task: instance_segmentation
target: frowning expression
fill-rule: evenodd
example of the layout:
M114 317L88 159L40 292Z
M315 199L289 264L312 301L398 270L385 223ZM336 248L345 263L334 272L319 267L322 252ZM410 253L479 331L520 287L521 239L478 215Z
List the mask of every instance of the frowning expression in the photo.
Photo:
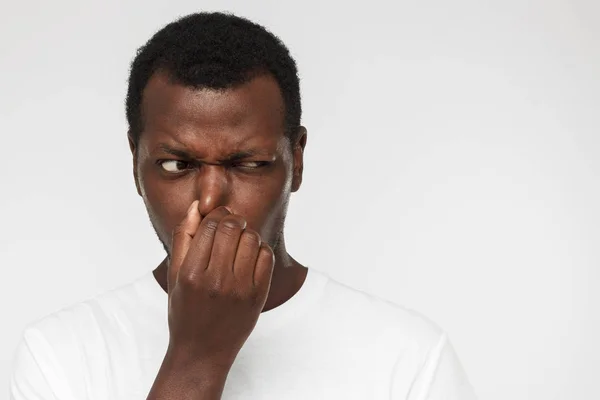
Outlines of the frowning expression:
M304 129L296 143L291 143L284 130L284 104L277 81L270 75L258 75L245 84L222 90L192 88L171 81L166 73L156 73L150 80L143 93L142 109L143 129L137 146L130 137L130 144L134 158L134 172L137 190L144 201L152 224L166 251L170 254L172 230L184 217L187 209L194 200L199 199L200 214L206 215L218 206L226 206L245 218L249 227L257 231L265 241L275 248L282 234L290 193L299 189L302 179L303 153L306 137Z

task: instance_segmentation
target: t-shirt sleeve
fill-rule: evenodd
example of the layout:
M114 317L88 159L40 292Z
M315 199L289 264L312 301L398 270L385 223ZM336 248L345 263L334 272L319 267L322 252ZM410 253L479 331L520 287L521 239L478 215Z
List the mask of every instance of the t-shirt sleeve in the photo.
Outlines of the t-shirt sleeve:
M410 393L407 400L476 400L477 398L464 370L459 360L453 347L449 341L447 335L443 333L436 346L431 349L423 366L411 386ZM393 398L393 400L401 400L399 399Z
M38 362L35 358L27 339L23 336L16 350L13 361L12 372L9 383L9 400L59 400L53 393L46 378L43 373Z

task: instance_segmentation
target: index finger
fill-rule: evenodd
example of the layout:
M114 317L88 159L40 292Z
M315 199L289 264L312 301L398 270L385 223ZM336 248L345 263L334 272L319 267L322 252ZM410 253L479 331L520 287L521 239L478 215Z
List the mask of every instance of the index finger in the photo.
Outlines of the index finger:
M172 239L172 245L170 261L168 267L168 290L170 294L177 280L177 276L180 268L187 254L194 236L202 219L198 209L199 200L195 200L189 208L183 221L174 229Z

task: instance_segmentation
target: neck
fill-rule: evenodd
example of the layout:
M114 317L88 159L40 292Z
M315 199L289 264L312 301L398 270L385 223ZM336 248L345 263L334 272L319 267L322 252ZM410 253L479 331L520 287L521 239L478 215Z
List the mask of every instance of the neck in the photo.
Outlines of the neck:
M262 312L264 312L277 307L283 304L296 294L303 284L307 275L308 269L292 258L286 251L284 239L282 237L274 250L275 258L275 263L269 293ZM168 262L166 257L156 268L153 272L155 278L165 292L168 292L167 275L168 277Z

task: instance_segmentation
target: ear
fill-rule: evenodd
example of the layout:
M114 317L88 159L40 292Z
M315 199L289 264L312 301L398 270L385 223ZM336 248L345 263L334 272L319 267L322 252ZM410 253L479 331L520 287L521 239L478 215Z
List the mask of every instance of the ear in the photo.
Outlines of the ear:
M298 191L301 185L302 181L304 161L304 150L306 145L307 139L307 132L306 127L300 126L296 142L293 147L292 151L293 151L294 168L293 173L292 187L291 191L294 192Z
M128 140L130 149L132 154L133 164L133 172L134 180L137 192L139 196L142 196L140 187L139 182L137 168L137 155L138 155L134 140L131 136L130 131L128 134Z

